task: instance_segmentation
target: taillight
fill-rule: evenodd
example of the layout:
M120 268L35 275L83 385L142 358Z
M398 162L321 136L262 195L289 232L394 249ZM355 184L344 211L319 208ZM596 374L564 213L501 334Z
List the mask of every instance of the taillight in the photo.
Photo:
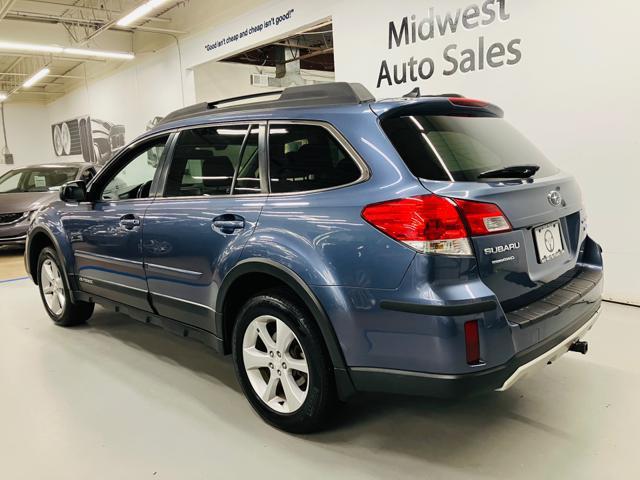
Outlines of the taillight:
M471 365L476 365L481 363L480 354L479 329L477 320L469 321L464 323L464 330L466 350L466 355L467 363Z
M392 238L422 253L469 256L473 254L469 237L502 231L510 230L510 225L498 207L493 204L447 198L436 195L425 195L394 200L368 205L362 210L362 216L366 221Z
M506 231L511 230L510 224L498 206L494 204L460 199L456 199L455 201L462 211L467 222L472 236L477 236Z

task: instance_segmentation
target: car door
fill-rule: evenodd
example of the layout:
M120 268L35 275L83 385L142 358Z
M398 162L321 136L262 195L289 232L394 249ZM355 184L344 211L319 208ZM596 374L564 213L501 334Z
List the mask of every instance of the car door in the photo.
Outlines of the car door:
M169 165L166 170L163 194L148 208L143 224L143 245L145 269L152 303L159 314L211 332L215 333L214 310L216 297L221 280L238 259L243 248L255 227L267 194L267 185L260 173L263 155L260 147L264 134L264 126L256 123L212 126L186 129L178 134Z
M65 232L69 235L75 259L75 273L78 278L80 287L83 291L144 310L151 311L147 296L147 288L142 255L142 219L154 196L154 179L158 176L157 163L149 161L165 151L169 135L164 134L131 146L112 161L91 185L89 194L92 201L65 215L62 220Z

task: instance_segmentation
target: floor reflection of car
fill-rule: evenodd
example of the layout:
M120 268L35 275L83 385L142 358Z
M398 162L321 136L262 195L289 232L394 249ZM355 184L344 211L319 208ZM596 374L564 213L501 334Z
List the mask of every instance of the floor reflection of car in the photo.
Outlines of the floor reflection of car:
M0 245L7 245L12 244L19 245L24 244L28 227L32 216L41 207L50 203L58 198L59 187L66 182L73 180L91 180L96 173L96 167L88 163L60 163L58 164L38 165L12 169L0 177Z

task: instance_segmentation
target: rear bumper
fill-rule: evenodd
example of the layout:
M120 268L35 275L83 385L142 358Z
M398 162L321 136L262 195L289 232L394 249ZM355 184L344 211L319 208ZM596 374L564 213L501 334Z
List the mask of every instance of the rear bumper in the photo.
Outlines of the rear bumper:
M427 396L445 398L462 397L495 390L503 391L509 388L521 378L555 360L568 351L571 344L581 339L593 326L600 314L600 299L591 308L567 327L541 342L519 352L505 364L477 372L457 375L439 374L376 368L356 367L349 370L356 390L364 392L379 392Z

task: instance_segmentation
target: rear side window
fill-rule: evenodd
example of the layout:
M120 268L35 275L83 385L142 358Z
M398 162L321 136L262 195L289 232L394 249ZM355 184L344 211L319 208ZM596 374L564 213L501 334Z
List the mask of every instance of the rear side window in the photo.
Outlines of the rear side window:
M325 128L313 125L283 124L271 124L269 131L269 167L271 187L271 191L275 193L312 191L345 185L352 183L359 179L361 175L361 171L358 166L337 141Z
M234 125L232 126L210 127L182 131L177 141L168 175L165 196L214 196L235 194L261 193L258 156L258 125Z
M516 165L538 165L540 168L533 177L546 177L559 172L535 146L503 119L491 117L429 116L413 115L386 119L382 121L382 127L411 172L417 177L432 180L455 181L477 181L480 173Z

